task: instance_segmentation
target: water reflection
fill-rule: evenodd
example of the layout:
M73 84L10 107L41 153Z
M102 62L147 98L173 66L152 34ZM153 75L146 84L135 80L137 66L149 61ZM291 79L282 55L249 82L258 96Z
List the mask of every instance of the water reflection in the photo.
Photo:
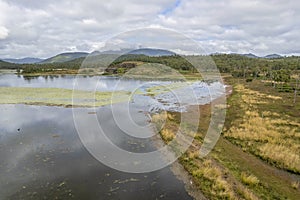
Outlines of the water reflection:
M179 82L161 81L155 81L120 78L119 77L99 76L84 76L64 75L28 76L30 77L23 76L19 76L12 74L0 74L0 87L28 87L51 88L59 88L94 91L126 91L135 92L140 91L140 94L147 94L148 87L159 86L167 91L150 98L144 97L140 95L134 95L134 101L138 104L148 105L147 111L153 112L157 112L163 109L171 111L182 112L186 111L187 106L192 105L202 105L210 102L220 96L224 95L224 86L219 82L207 83L199 81L195 82L190 85L181 82L182 86L181 88L168 88L168 86Z
M168 168L155 172L143 174L131 174L119 172L105 166L94 159L86 150L82 145L75 130L72 115L72 110L63 108L53 107L43 107L19 105L1 105L0 110L1 114L0 125L0 199L157 199L161 198L166 199L191 199L185 191L183 183L177 180ZM136 144L127 143L128 136L118 140L115 135L118 131L113 128L111 138L123 148L136 147ZM90 109L81 109L83 115L89 115ZM101 112L101 110L97 110L97 113ZM152 145L148 145L150 149Z
M64 75L57 75L35 76L22 76L24 75L19 76L12 74L0 74L0 87L28 87L51 88L58 88L73 89L75 79L78 81L76 82L81 84L76 85L76 89L83 90L94 90L97 85L97 91L113 91L118 84L118 90L131 91L135 89L137 85L141 85L150 81L130 79L122 79L122 82L120 84L120 79L117 77L101 76L84 76Z

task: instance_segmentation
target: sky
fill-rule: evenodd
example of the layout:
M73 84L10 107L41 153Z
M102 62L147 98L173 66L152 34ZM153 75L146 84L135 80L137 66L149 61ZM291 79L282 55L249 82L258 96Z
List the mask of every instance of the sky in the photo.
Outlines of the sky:
M84 51L89 52L101 49L107 40L121 33L143 28L154 28L171 30L190 38L202 47L206 53L253 53L260 56L275 53L286 55L300 55L300 6L300 1L296 0L195 0L109 0L62 0L58 1L52 0L0 0L0 58L12 58L33 57L46 58L64 52ZM172 50L172 44L167 47Z

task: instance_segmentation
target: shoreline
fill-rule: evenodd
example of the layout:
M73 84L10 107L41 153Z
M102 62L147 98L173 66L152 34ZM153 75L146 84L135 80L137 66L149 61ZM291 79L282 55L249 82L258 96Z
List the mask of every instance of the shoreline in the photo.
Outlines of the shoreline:
M187 191L193 198L198 199L208 199L208 198L204 196L203 192L194 184L193 179L194 178L185 168L183 164L178 160L176 160L172 165L171 167L172 171L178 178L179 179L183 181L185 185ZM211 105L213 102L218 101L219 98L217 98L208 103L201 105L195 105L189 106L189 109L192 109L194 107L198 107L200 111L201 110L210 109ZM232 94L232 86L230 85L225 85L227 86L225 90L226 90L226 98ZM191 147L194 148L194 147L192 143ZM199 149L200 149L201 145L200 147L196 147Z
M177 178L183 182L186 190L191 197L195 199L200 199L200 200L204 199L208 199L204 194L197 186L194 182L193 180L194 178L180 161L180 157L184 155L183 153L178 159L177 159L169 166L172 172ZM188 106L188 110L192 111L194 107L198 107L200 111L201 110L209 110L212 104L220 99L220 97L215 99L208 103L201 105L192 105ZM166 141L162 138L161 134L157 134L157 136L154 140L154 142L157 148L161 147L165 145L166 145ZM225 90L225 92L226 98L232 94L232 86L230 85L226 85ZM194 148L194 144L192 144L191 147ZM177 114L181 112L175 112ZM199 148L200 150L200 147L196 147ZM188 152L189 150L185 151ZM156 127L153 128L156 129Z
M242 148L226 138L222 134L212 152L203 159L197 158L197 151L195 157L195 151L202 145L201 140L194 142L195 147L189 148L186 154L183 154L182 159L179 160L179 164L184 168L184 172L180 172L178 176L183 176L187 172L189 178L194 180L198 187L196 188L204 193L207 198L222 198L224 194L223 192L214 190L212 186L215 184L222 184L228 193L225 193L233 198L243 198L251 196L255 199L265 195L272 198L278 194L280 196L295 199L299 191L299 184L300 179L299 175L295 174L283 169L278 168L262 159L258 156L243 150ZM231 97L227 101L227 108L231 110L233 104L231 103L232 99L236 93L236 89L233 92L234 84L229 84L232 82L226 81L226 97ZM210 118L208 114L210 107L210 103L205 105L199 105L199 109L208 109L204 111L205 118ZM252 177L253 182L249 183L245 182ZM211 172L212 174L206 174L206 172ZM187 181L187 188L189 188L189 184ZM191 112L194 107L190 107ZM213 194L212 192L218 192Z

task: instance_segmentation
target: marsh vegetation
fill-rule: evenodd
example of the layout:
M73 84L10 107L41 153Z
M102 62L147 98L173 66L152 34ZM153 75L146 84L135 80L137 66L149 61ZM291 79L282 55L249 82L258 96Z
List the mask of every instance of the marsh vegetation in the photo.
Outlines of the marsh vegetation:
M194 183L209 199L297 199L300 197L299 178L299 134L300 134L299 113L300 103L293 103L293 93L284 93L280 92L275 88L270 86L260 79L248 82L244 79L239 79L226 76L226 83L232 85L233 93L228 97L227 115L224 129L221 138L213 151L205 158L199 158L199 149L203 142L209 123L211 115L211 111L210 104L204 106L200 106L202 116L199 124L199 128L192 146L180 158L180 162L189 173ZM160 132L162 139L167 143L174 139L180 120L180 114L167 112L167 114L159 114L153 118L156 122L160 123L164 117L167 120L164 127ZM191 111L196 107L188 109Z

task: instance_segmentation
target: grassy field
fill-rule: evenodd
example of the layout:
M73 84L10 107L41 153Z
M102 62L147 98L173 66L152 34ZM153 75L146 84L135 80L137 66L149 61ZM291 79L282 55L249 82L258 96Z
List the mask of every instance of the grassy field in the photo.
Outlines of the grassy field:
M292 106L291 109L297 110L300 114L299 105L292 105L283 94L277 94L274 92L265 93L252 89L251 85L262 84L258 81L256 81L250 85L236 84L234 88L236 92L230 100L232 105L239 103L239 113L237 113L237 120L233 120L231 124L227 128L224 135L227 139L240 146L243 150L254 154L279 168L281 168L300 174L300 119L285 112L283 108L286 106Z
M234 79L230 77L226 77L226 83L232 85L233 89L233 93L228 99L228 105L225 126L222 135L213 151L206 158L199 158L198 150L203 141L204 135L206 132L210 118L210 105L200 106L201 116L198 132L192 145L187 152L180 157L180 162L189 173L194 184L210 199L300 199L299 177L299 168L300 142L299 138L300 130L300 100L295 104L293 104L293 94L289 93L279 93L276 89L266 85L259 80L255 80L249 83L241 79ZM168 144L175 136L174 131L180 120L180 113L169 113L167 114L161 114L153 118L155 123L161 121L164 117L167 121L160 133L163 140ZM192 106L189 111L196 110Z

